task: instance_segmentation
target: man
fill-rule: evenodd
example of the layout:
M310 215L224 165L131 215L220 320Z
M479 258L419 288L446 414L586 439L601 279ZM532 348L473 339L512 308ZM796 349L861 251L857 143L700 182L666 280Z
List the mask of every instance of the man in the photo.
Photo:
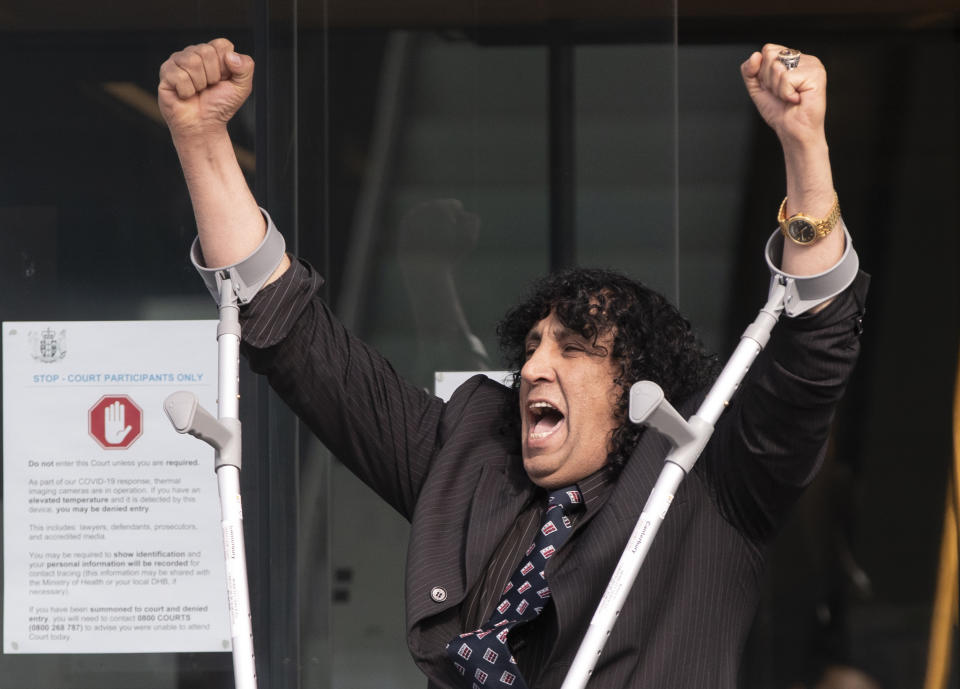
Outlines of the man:
M501 339L519 374L514 391L477 376L463 385L446 404L402 380L384 360L345 330L316 295L322 280L307 264L284 257L259 295L243 308L245 354L293 409L346 465L412 523L406 582L407 645L433 687L510 686L550 689L559 687L668 449L666 439L625 422L626 386L645 377L660 383L686 416L695 409L714 370L681 317L663 298L632 281L610 273L578 270L549 277L500 326ZM734 687L740 654L755 606L764 550L787 509L816 471L834 408L854 363L865 282L863 278L813 315L784 321L720 422L701 460L681 488L592 676L590 687ZM159 101L181 160L197 219L202 262L208 269L241 263L276 229L258 208L236 163L225 125L252 90L253 61L221 38L174 54L160 69ZM814 56L781 55L782 46L766 45L740 67L749 94L784 146L788 194L782 213L823 219L824 235L784 242L782 269L795 275L820 274L836 264L845 246L823 128L826 74Z

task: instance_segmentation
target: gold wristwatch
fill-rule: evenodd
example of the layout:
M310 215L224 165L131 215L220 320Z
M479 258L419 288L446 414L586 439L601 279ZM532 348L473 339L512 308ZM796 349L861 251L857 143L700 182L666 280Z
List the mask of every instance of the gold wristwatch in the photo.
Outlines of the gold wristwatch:
M826 217L822 219L814 218L801 213L797 213L787 218L785 214L787 198L785 196L778 213L778 222L784 235L796 244L803 246L811 245L829 234L837 223L840 217L840 210L837 193L835 193L834 202L831 209Z

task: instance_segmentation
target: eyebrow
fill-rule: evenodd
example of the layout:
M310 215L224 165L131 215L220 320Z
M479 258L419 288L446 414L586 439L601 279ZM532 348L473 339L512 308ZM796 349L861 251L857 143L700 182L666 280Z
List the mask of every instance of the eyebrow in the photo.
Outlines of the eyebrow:
M587 339L580 333L568 327L562 325L558 325L552 329L552 334L555 339L559 341L565 338L574 337L586 341ZM531 329L524 341L525 345L542 340L542 334L540 330Z

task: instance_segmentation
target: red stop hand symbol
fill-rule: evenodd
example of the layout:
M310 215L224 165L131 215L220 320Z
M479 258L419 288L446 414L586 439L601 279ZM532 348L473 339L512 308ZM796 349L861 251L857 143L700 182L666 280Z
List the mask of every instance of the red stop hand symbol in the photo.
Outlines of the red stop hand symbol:
M89 434L105 449L127 449L142 433L142 410L127 395L111 395L102 397L90 410L88 416Z

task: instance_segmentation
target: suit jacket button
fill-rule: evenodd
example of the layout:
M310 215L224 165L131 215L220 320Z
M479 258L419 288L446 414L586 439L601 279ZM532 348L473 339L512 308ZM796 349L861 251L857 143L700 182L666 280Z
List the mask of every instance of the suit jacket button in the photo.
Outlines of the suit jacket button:
M447 597L447 593L444 588L439 586L433 588L430 593L431 598L434 602L441 603L445 601Z

